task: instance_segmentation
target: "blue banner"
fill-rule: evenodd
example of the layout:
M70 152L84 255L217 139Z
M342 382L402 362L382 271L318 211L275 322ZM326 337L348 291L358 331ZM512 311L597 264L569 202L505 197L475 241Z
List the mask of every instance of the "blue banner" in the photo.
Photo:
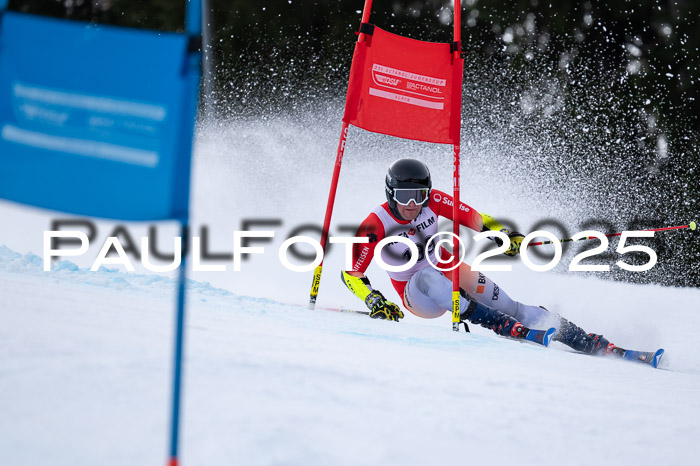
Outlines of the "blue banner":
M187 219L188 213L190 166L193 130L200 70L199 52L189 53L190 39L187 35L120 28L4 12L0 17L0 198L50 209L88 216L127 220Z

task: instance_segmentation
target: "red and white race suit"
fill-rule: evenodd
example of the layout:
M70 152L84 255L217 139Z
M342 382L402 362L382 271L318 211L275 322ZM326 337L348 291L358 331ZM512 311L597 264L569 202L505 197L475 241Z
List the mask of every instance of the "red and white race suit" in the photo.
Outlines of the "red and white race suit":
M453 197L439 190L432 190L428 204L422 208L417 218L411 221L400 220L392 215L387 202L377 207L362 223L355 236L369 238L369 243L353 245L353 271L364 273L374 257L375 248L379 241L389 236L400 236L415 242L419 255L418 260L410 269L400 272L387 271L398 294L403 299L405 286L410 277L422 269L437 263L434 239L428 247L428 240L438 232L438 218L443 217L453 220ZM383 247L381 251L381 257L386 264L393 266L406 264L411 258L411 251L407 245L401 242L394 242ZM477 211L466 204L460 202L459 223L480 232L482 224L481 216Z

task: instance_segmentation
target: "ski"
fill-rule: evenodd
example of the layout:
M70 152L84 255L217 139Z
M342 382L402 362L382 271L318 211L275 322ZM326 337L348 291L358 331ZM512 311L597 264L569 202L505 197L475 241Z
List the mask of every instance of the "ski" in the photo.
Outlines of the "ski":
M627 350L622 348L617 347L608 355L630 361L649 365L655 368L657 368L664 353L664 349L659 349L654 352L647 352L631 350Z
M542 345L548 347L556 330L554 327L553 327L546 330L528 329L525 335L524 340L528 341Z

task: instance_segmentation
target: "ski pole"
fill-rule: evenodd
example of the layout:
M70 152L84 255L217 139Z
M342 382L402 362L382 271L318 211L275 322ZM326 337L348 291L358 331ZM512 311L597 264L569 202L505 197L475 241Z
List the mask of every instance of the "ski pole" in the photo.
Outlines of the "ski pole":
M317 309L335 312L352 314L368 316L370 315L370 311L357 310L348 308L340 307L322 307L316 306L315 309Z
M652 229L642 230L638 231L663 231L685 229L696 230L696 224L693 220L687 225L683 225L667 227ZM529 243L528 246L536 246L540 245L553 244L555 241L541 241L543 242ZM622 231L617 233L605 234L606 237L622 236ZM595 235L578 239L577 241L595 239ZM558 241L562 243L575 241L570 238L565 238Z

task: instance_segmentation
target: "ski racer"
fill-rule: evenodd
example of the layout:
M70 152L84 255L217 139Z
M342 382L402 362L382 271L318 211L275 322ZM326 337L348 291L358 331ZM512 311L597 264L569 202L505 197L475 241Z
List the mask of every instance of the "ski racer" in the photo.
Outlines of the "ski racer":
M432 187L431 177L428 167L418 160L406 158L395 161L389 168L385 180L386 202L376 208L361 224L355 236L370 238L368 243L355 244L353 248L352 270L342 271L341 276L344 283L356 296L364 301L370 311L370 317L397 321L405 316L399 306L385 298L380 291L373 288L364 273L372 260L377 243L388 236L400 236L415 242L419 255L418 260L410 269L400 272L387 272L405 308L417 316L425 318L437 318L452 308L452 279L430 264L438 264L436 253L446 260L451 254L444 250L436 251L435 241L427 241L437 233L438 216L453 220L453 197ZM616 347L601 335L587 333L566 319L548 312L545 308L526 304L513 300L508 294L489 278L462 262L459 266L460 290L460 319L490 328L500 335L513 338L523 338L529 328L544 325L557 328L553 338L578 351L591 354L613 353ZM508 235L511 244L505 254L512 256L518 254L524 236L520 233L508 230L492 217L481 213L461 202L458 222L476 231L501 231ZM398 241L386 245L381 251L381 257L386 264L394 266L406 264L411 259L411 252L406 244Z

